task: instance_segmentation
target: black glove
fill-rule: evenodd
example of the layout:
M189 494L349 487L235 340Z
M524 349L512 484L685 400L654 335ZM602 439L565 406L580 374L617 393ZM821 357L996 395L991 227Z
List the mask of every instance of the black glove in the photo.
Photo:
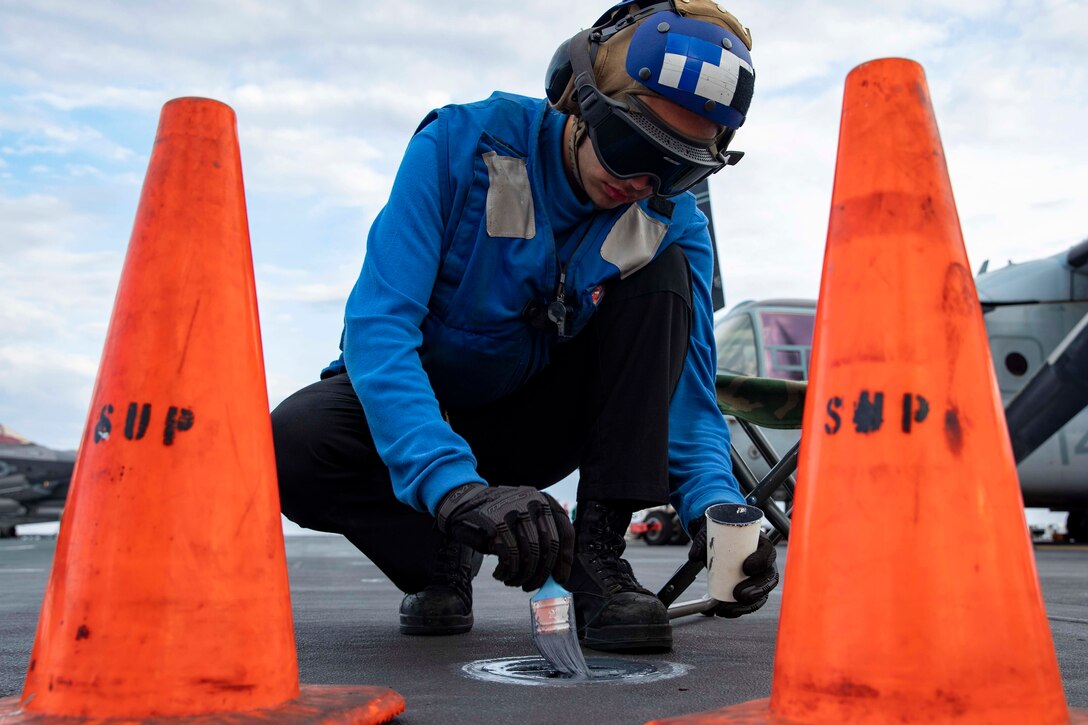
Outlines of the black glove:
M775 546L761 530L756 551L747 557L742 564L742 571L748 577L737 584L732 593L737 602L722 602L715 608L705 614L734 618L756 611L766 603L769 593L779 582L779 574L775 563L777 555ZM699 517L690 524L690 530L692 541L688 556L689 560L700 560L705 562L707 553L706 522L705 517Z
M550 574L562 584L569 577L573 554L575 533L567 514L555 499L530 487L490 487L476 483L460 486L446 495L436 508L436 518L439 529L457 541L485 554L494 554L500 559L493 576L509 586L520 586L527 592L540 588Z

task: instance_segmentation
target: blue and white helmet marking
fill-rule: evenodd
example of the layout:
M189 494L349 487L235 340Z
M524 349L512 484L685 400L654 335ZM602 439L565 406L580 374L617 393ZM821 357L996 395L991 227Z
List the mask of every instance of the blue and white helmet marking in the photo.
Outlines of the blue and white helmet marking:
M630 76L661 96L729 128L739 128L743 123L752 99L755 75L750 55L742 41L729 31L716 25L682 17L670 12L660 12L646 19L634 33L626 61L626 70Z
M658 80L660 84L679 89L716 102L731 105L736 95L742 68L754 77L754 71L748 62L726 51L719 45L713 45L697 38L670 33L667 39L666 50Z

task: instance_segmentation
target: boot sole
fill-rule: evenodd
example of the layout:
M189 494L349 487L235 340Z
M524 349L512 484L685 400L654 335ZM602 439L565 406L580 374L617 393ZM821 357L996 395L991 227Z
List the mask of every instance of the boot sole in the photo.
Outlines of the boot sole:
M472 629L474 623L473 614L464 615L452 615L440 617L423 617L400 614L400 634L415 636L446 636L467 633Z
M597 628L587 627L579 634L587 648L607 652L652 653L670 652L672 648L672 639L671 624L638 625L616 625Z

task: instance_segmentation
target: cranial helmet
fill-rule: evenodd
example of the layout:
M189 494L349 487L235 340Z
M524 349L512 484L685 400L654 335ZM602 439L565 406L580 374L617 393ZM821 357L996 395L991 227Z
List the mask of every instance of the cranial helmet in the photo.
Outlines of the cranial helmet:
M565 41L555 53L546 76L547 97L555 109L580 118L573 139L587 131L599 159L611 173L620 179L649 173L659 195L667 196L682 192L723 167L737 162L743 153L726 151L731 138L744 122L753 94L755 77L750 54L751 34L735 17L711 0L626 0L612 7L590 28ZM664 123L638 97L659 96L717 124L721 130L712 144L690 139Z

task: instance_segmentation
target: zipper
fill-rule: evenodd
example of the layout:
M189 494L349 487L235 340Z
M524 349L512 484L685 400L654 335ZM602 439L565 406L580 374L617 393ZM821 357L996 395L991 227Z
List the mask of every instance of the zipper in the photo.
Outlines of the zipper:
M574 311L567 306L565 294L566 272L566 267L559 259L558 250L556 256L559 267L559 277L555 300L548 305L547 314L549 320L556 324L559 339L565 339L570 337L570 321L569 314Z
M558 245L553 238L555 258L558 269L558 278L556 288L555 299L548 305L547 312L548 319L556 324L559 339L569 339L572 335L574 308L566 303L566 275L569 265L575 264L588 241L599 229L599 225L607 223L599 218L590 223L582 237L574 247L566 264L562 262ZM620 215L616 215L608 222L611 227Z

